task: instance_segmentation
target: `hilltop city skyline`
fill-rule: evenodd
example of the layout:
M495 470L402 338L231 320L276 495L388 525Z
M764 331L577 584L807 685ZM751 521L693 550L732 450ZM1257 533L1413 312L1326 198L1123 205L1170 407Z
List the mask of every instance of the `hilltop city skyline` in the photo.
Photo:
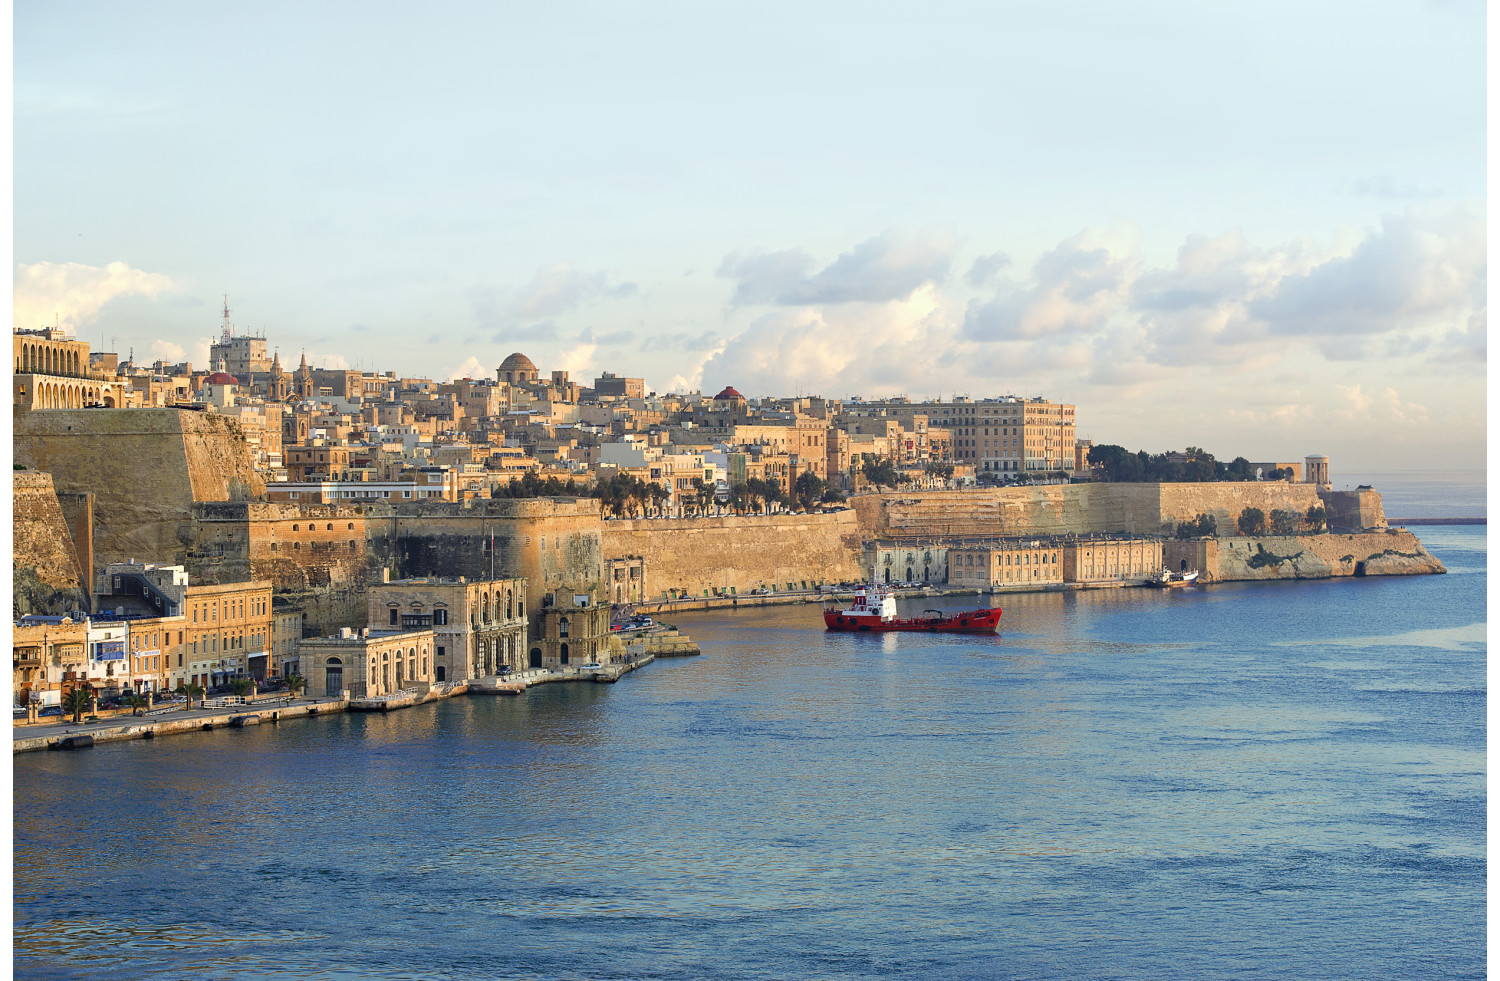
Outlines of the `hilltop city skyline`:
M951 4L912 21L894 10L825 8L793 19L789 7L749 24L690 7L527 11L451 6L432 16L392 6L354 26L332 14L268 7L252 15L150 5L127 12L100 7L81 22L38 4L16 9L15 327L65 326L97 350L204 365L226 292L239 330L263 333L285 359L435 378L488 377L507 354L521 350L544 368L642 377L657 392L715 391L732 384L748 395L933 399L1010 393L1078 404L1094 439L1160 451L1192 445L1259 456L1324 451L1348 466L1472 467L1485 442L1484 10L1475 4L1391 4L1211 12L1184 5L1013 12Z

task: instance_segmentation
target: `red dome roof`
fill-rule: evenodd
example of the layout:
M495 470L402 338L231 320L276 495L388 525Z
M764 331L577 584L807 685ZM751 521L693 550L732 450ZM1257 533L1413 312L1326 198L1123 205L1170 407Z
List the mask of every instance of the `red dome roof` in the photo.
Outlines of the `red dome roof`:
M719 401L736 399L745 400L744 396L731 386L729 386L715 396L715 400Z
M236 377L226 372L218 371L209 375L205 380L205 384L216 385L237 385L238 381Z

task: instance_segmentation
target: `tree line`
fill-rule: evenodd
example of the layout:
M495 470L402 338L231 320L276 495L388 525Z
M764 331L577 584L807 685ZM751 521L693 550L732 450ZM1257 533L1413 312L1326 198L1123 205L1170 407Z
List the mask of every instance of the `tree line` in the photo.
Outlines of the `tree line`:
M554 476L543 479L534 472L527 472L521 478L492 488L492 497L513 499L552 496L597 498L606 512L618 518L635 517L654 512L659 513L671 495L665 487L632 474L615 473L584 484L570 478L565 482ZM829 487L816 473L805 471L797 477L789 494L779 481L753 477L732 485L724 502L717 501L718 486L699 477L693 477L689 489L679 491L678 501L685 513L707 513L710 508L724 506L738 514L748 512L757 513L773 506L798 506L807 511L819 503L836 503L845 500L843 493Z
M1132 453L1120 445L1102 444L1089 448L1089 463L1101 479L1108 482L1192 482L1282 480L1292 476L1293 470L1277 467L1258 476L1250 462L1241 455L1226 464L1201 448L1189 446L1181 455L1171 451L1152 455L1143 449Z
M1248 536L1265 534L1292 535L1308 532L1320 532L1327 529L1327 511L1322 505L1311 505L1305 513L1292 509L1273 509L1268 516L1261 508L1246 507L1236 520L1235 529L1242 535ZM1220 532L1214 515L1200 512L1195 519L1179 523L1175 530L1175 538L1182 539L1217 536Z

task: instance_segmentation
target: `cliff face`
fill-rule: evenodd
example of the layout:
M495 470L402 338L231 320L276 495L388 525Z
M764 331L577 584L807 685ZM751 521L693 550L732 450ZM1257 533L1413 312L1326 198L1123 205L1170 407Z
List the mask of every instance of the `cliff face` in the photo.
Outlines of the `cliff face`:
M1207 581L1327 578L1341 576L1370 576L1440 574L1447 572L1440 560L1430 554L1416 537L1409 532L1393 529L1384 532L1298 536L1248 537L1219 539L1208 552L1206 566L1203 570Z

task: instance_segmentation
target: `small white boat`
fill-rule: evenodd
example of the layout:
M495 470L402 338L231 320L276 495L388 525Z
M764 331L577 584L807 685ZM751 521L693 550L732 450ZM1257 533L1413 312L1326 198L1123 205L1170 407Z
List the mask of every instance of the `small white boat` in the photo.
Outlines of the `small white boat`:
M1170 588L1186 586L1194 583L1199 575L1198 571L1179 573L1174 573L1165 568L1148 580L1148 585L1159 588Z

